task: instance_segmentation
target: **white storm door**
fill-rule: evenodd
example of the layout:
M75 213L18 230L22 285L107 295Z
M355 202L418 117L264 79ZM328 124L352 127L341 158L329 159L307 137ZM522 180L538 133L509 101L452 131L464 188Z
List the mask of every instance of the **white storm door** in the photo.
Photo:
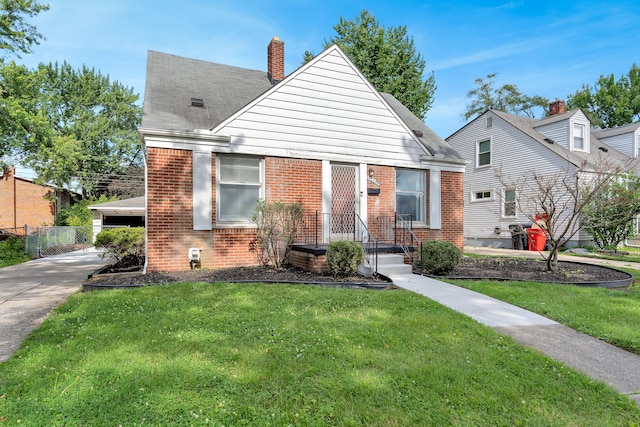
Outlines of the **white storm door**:
M356 213L359 212L359 197L360 193L358 188L359 176L357 165L331 164L331 223L330 227L331 235L331 240L354 240L355 236L356 222Z

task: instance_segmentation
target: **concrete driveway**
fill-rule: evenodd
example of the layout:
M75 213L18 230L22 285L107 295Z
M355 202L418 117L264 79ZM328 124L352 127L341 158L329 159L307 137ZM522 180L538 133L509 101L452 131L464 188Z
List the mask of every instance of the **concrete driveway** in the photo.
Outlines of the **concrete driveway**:
M87 276L108 263L101 259L98 252L94 247L90 249L39 259L0 269L0 362L7 360L18 348L29 333L43 322L49 313L58 306L70 295L80 290L82 282L86 280Z

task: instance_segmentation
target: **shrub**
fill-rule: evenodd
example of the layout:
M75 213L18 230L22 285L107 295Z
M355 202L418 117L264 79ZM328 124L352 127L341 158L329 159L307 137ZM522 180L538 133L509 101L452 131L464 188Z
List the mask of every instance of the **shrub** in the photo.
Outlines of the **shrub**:
M290 249L296 235L299 222L302 218L302 209L300 205L296 203L267 202L264 200L260 200L254 210L252 217L252 221L257 224L256 238L250 245L250 250L255 252L260 262L264 265L272 265L279 269L287 260Z
M130 265L142 265L144 262L145 227L133 227L131 228L118 228L103 230L96 236L95 247L100 249L104 249L103 257L109 257L113 259L117 262L125 262Z
M449 242L433 240L423 243L421 256L422 260L422 266L428 273L436 275L443 275L453 270L459 263L461 255L460 251L456 246Z
M29 260L29 256L25 251L24 239L11 235L6 240L0 241L0 268L25 262Z
M355 242L351 241L337 241L329 243L326 253L327 263L332 273L337 276L350 276L356 273L359 265L364 261L364 250L362 246Z

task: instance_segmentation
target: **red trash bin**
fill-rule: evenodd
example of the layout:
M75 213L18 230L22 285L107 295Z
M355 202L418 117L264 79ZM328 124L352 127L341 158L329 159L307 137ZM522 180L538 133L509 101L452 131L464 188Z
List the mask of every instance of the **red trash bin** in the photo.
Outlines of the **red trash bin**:
M543 251L546 244L546 235L544 230L536 228L525 228L528 238L528 249L531 251Z

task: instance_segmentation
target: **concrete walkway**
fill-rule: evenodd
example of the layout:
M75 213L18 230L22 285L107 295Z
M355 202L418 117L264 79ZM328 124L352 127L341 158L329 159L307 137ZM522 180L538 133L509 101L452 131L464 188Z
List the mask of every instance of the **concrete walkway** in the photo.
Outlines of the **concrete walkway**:
M425 296L441 304L466 315L477 321L513 338L517 341L573 368L586 374L592 378L603 382L640 404L640 357L599 340L571 329L545 317L470 290L435 280L427 277L412 274L389 277L396 286ZM517 254L526 251L511 251Z
M99 252L92 248L85 251L78 251L56 256L38 259L17 265L0 269L0 362L7 360L18 348L29 333L43 322L49 313L66 299L70 295L81 289L81 284L89 275L107 263L99 257Z

